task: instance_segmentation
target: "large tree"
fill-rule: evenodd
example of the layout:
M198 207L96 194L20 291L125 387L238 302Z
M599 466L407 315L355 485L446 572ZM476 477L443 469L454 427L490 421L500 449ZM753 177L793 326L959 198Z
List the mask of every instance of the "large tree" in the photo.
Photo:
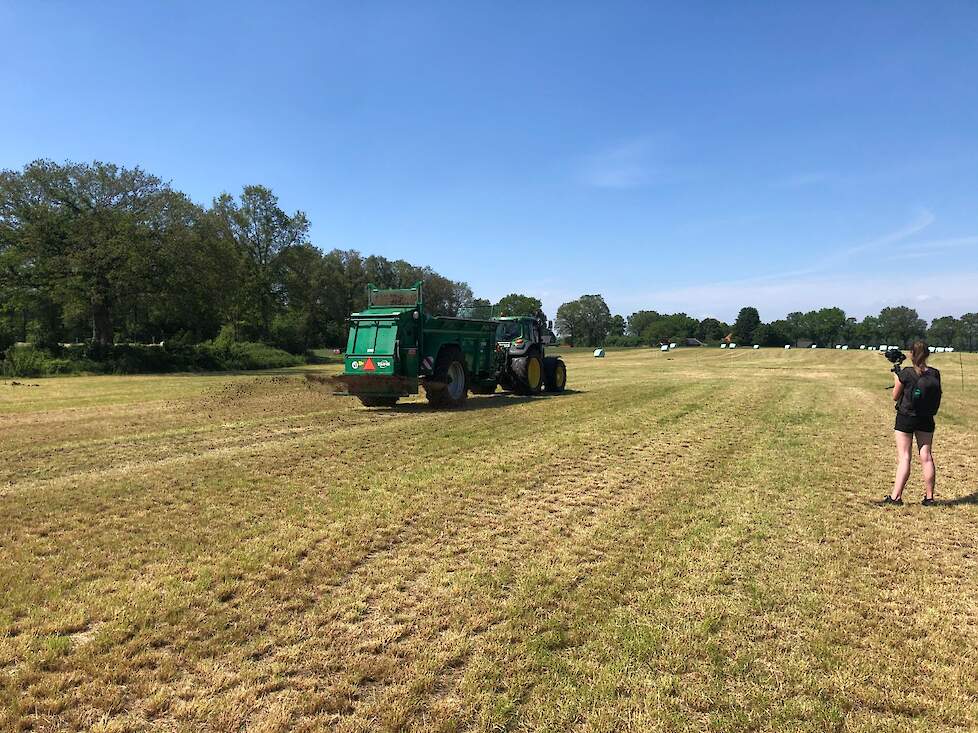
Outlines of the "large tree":
M879 314L879 323L884 339L891 343L906 347L915 339L924 337L926 330L926 322L920 319L916 310L905 306L884 308Z
M243 262L238 318L257 322L260 336L266 337L270 334L272 318L283 303L283 294L280 284L280 256L290 248L307 242L309 223L304 213L298 210L290 216L279 206L278 199L269 188L258 185L244 186L238 200L226 193L214 199L213 212L224 236L234 243Z
M973 352L978 346L978 313L966 313L959 318L958 334L955 347L961 349L966 349Z
M612 318L609 334L616 337L624 337L627 325L624 317L616 314Z
M140 299L148 300L160 286L169 237L174 227L186 225L184 217L171 215L173 207L190 208L189 203L160 180L138 168L129 169L99 162L91 164L58 164L40 159L26 166L22 172L5 171L0 174L0 257L4 271L4 287L12 291L31 292L58 305L63 317L90 320L94 342L104 346L112 343L119 322Z
M954 345L959 327L959 323L953 316L944 316L933 320L926 334L927 339L931 344L939 346Z
M611 325L611 312L601 295L583 295L578 299L561 305L557 312L555 325L560 334L567 337L576 345L583 343L589 346L596 346L603 342L608 335Z
M726 336L730 331L729 325L715 318L707 317L700 321L697 327L696 333L696 337L703 341L718 341Z
M536 316L538 312L542 312L542 303L539 299L534 297L516 293L512 293L503 297L496 306L495 311L496 315L501 316Z
M733 326L734 339L746 344L753 343L754 332L761 322L757 309L753 307L743 307L740 310Z

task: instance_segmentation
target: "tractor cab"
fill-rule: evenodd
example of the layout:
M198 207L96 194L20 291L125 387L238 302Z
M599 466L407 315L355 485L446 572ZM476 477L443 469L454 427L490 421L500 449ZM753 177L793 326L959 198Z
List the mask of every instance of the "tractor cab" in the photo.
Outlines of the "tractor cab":
M542 318L526 316L517 316L513 317L497 317L496 340L499 348L505 350L512 356L521 356L530 351L542 350L543 347L556 343L556 338L550 327Z

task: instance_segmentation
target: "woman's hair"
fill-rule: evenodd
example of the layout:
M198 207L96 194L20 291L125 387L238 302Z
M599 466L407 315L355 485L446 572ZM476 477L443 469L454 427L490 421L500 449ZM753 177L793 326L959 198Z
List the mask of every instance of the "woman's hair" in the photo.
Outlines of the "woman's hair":
M922 374L927 367L926 361L929 355L929 348L926 342L922 340L917 340L913 342L911 349L911 360L915 370L917 371L918 375Z

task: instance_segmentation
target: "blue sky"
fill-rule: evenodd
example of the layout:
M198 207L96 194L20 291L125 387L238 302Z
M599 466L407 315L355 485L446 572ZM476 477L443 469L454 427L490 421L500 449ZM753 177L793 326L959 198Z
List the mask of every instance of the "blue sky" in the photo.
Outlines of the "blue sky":
M858 317L895 303L912 304L926 317L978 310L978 5L973 2L649 3L472 3L183 3L161 2L0 2L1 168L19 168L34 158L104 160L145 167L202 203L252 182L271 186L287 209L308 212L314 243L424 263L494 299L514 290L539 295L551 315L560 303L586 293L602 293L615 313L647 308L732 319L740 305L756 305L766 321L794 311L837 304Z

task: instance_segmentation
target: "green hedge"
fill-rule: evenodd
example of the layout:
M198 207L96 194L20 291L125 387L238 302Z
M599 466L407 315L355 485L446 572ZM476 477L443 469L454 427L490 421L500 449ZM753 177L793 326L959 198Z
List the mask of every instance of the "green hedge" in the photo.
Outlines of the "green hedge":
M0 362L0 373L9 377L29 377L83 373L108 374L137 374L188 371L229 371L282 368L299 365L305 362L304 358L261 343L221 341L191 345L177 344L170 346L117 345L101 349L85 347L62 347L55 352L28 346L12 346L6 349Z

